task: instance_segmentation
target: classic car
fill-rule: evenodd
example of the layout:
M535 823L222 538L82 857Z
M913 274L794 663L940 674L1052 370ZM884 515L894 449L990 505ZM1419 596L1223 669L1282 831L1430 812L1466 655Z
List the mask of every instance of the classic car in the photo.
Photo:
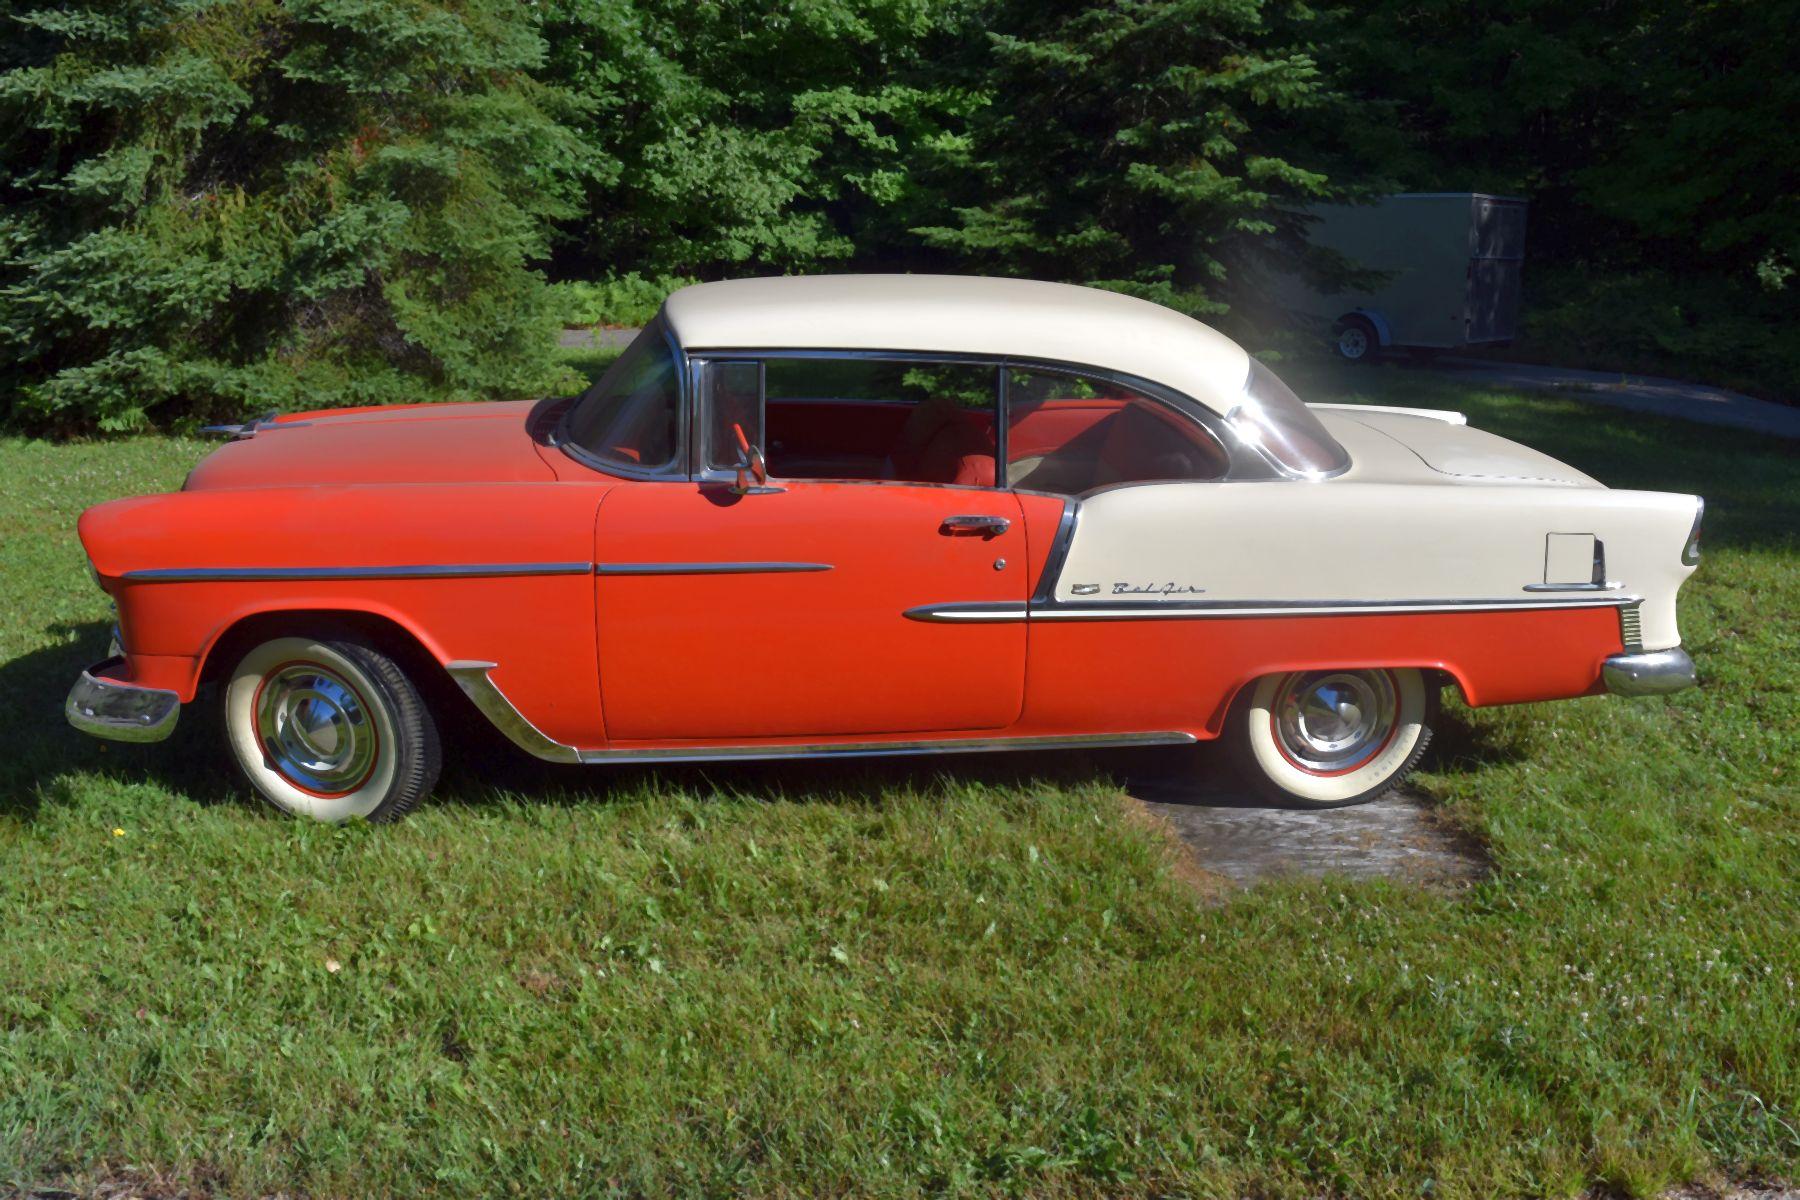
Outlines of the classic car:
M395 817L422 801L439 777L444 706L469 704L531 755L567 763L659 763L1226 742L1250 784L1277 802L1334 807L1383 795L1421 758L1445 685L1473 706L1675 690L1695 682L1676 624L1676 592L1697 563L1701 502L1695 496L1609 489L1574 468L1440 411L1303 403L1271 370L1211 327L1146 301L1088 288L1019 280L917 275L732 280L680 289L594 387L572 399L296 412L237 425L175 493L107 502L82 514L79 537L119 616L114 655L80 675L65 705L72 724L101 738L163 739L197 695L216 695L229 748L255 791L284 810L326 820Z

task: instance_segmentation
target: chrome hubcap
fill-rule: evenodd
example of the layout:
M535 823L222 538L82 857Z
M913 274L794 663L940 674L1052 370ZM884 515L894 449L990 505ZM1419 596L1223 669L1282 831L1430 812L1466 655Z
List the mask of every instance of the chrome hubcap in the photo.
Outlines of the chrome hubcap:
M263 679L256 704L257 733L270 766L301 788L317 793L339 794L357 789L370 776L376 757L379 741L372 721L356 689L335 672L314 663L292 663L276 669Z
M1342 773L1363 765L1385 746L1395 727L1397 706L1394 683L1388 671L1301 673L1285 680L1273 708L1273 728L1283 754L1301 768L1320 773Z

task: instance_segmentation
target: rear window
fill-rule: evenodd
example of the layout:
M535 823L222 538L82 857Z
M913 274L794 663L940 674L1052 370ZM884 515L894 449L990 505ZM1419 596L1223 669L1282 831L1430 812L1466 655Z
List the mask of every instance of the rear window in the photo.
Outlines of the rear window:
M1303 478L1324 478L1341 473L1351 465L1348 455L1323 426L1317 417L1273 371L1252 357L1249 373L1240 402L1227 413L1227 421L1238 435L1286 475Z

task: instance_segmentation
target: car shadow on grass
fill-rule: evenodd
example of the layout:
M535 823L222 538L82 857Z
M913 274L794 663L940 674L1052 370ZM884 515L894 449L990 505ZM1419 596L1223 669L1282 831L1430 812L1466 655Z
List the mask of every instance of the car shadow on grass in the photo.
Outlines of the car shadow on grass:
M552 764L535 759L508 743L453 695L438 693L447 763L431 805L491 810L518 803L573 807L626 803L667 795L877 808L904 796L950 799L973 790L993 790L1050 803L1069 791L1119 792L1150 814L1203 874L1243 886L1285 875L1381 876L1426 884L1465 883L1486 874L1485 855L1416 792L1355 809L1313 811L1272 803L1240 786L1219 746L930 755L656 766ZM84 776L99 775L118 784L147 784L206 806L234 806L268 820L287 819L255 800L231 763L214 715L214 696L205 688L167 741L143 745L107 742L83 735L66 725L61 703L76 675L102 655L108 629L91 622L48 627L45 647L0 664L0 718L7 735L0 752L0 817L31 820L42 804L74 804ZM1444 713L1432 759L1457 769L1512 760L1517 751L1466 722L1453 707Z
M81 671L103 658L110 634L104 622L55 623L42 630L48 645L0 663L0 817L31 819L41 803L71 800L78 773L96 773L121 783L146 783L191 797L202 803L229 803L239 801L247 792L232 772L203 709L187 705L172 735L164 741L140 745L96 739L71 728L64 715L64 700Z

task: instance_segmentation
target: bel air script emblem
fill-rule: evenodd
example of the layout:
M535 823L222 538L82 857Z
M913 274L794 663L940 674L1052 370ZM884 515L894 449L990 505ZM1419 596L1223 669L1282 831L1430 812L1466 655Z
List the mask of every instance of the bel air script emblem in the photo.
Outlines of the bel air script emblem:
M1114 582L1111 591L1111 595L1149 595L1166 596L1204 593L1206 589L1197 586L1180 584L1171 581L1166 583L1146 584L1134 584L1127 582ZM1086 596L1098 594L1101 586L1092 582L1072 585L1072 593L1077 596Z

